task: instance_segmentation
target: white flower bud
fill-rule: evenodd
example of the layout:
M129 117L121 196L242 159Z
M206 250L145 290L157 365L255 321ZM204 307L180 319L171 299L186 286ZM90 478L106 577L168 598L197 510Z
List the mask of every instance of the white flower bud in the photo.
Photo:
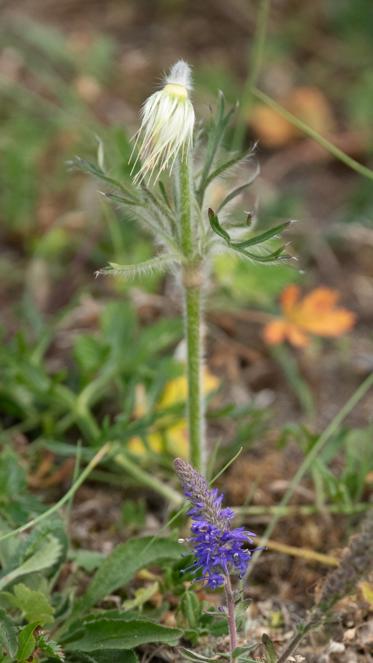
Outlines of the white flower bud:
M191 88L191 70L188 64L180 59L171 69L165 80L164 87L149 97L144 103L141 114L141 125L137 135L134 150L138 147L138 156L135 162L140 158L142 165L135 178L135 182L139 182L146 178L156 181L161 173L166 169L171 170L177 157L186 153L192 147L193 132L195 117L193 106L189 97L189 92Z

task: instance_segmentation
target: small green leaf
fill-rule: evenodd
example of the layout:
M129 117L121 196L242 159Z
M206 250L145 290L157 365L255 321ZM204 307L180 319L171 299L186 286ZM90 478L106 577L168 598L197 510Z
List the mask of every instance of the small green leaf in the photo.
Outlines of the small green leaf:
M47 597L40 591L35 591L28 588L25 584L19 583L13 589L14 594L10 600L14 607L18 608L24 615L26 620L29 622L37 622L41 625L43 625L54 622L54 610Z
M22 576L49 568L54 565L60 556L62 549L59 540L54 536L50 534L40 546L38 550L19 566L15 569L11 571L0 579L0 589L2 589L17 578Z
M219 221L217 214L210 208L208 210L208 215L210 224L212 229L215 233L221 237L230 245L230 237L227 231L224 230Z
M77 550L73 551L69 554L69 559L73 560L78 567L83 569L89 573L91 573L99 567L105 557L103 553L97 551L82 549Z
M180 602L180 609L183 615L187 621L189 628L197 628L199 624L201 616L201 604L195 592L190 591L186 591L182 596Z
M143 587L139 588L135 593L135 598L127 600L123 602L123 608L129 610L136 608L140 608L152 598L159 590L159 582L155 582Z
M133 620L129 621L103 619L82 623L83 633L77 640L68 642L65 637L65 649L71 651L78 650L86 652L90 652L100 649L131 649L145 643L159 642L175 646L178 642L183 633L180 629L170 628L145 620Z
M0 609L0 653L3 646L12 658L15 656L17 649L17 629L13 622L3 609Z
M18 649L16 655L17 662L22 663L31 657L34 651L36 644L36 639L34 635L35 629L39 626L39 622L34 622L24 627L20 632L18 636Z

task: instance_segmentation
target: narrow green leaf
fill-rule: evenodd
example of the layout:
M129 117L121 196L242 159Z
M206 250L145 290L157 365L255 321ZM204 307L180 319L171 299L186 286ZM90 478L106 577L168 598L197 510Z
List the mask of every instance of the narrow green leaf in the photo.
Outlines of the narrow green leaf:
M218 218L217 214L210 208L208 210L208 215L210 224L212 229L215 233L221 237L230 245L230 237L228 233L221 225Z
M17 649L17 629L11 618L6 614L5 610L0 609L0 649L5 648L8 653L12 658L15 656Z
M181 545L169 539L154 539L150 537L129 540L124 544L119 544L100 566L83 597L75 603L74 616L87 610L98 602L117 589L127 584L140 569L163 560L179 559L184 549Z
M107 183L125 193L127 197L133 200L133 202L137 202L131 193L119 181L112 177L107 175L98 165L82 158L77 156L67 163L71 168L75 168L93 176Z
M197 597L195 592L191 591L185 591L181 598L180 603L180 609L187 622L189 628L197 628L199 624L202 610L201 603Z
M281 246L276 250L272 252L265 255L261 255L252 253L244 249L240 249L236 248L237 251L243 253L247 257L254 261L262 263L268 263L273 262L279 259L282 260L288 260L288 256L282 256L285 247Z
M134 200L128 197L123 196L112 192L101 192L104 197L120 205L131 205L135 206L139 204Z
M233 190L224 198L217 211L220 212L224 207L253 183L259 172L259 166L257 166L256 170L250 179L246 182Z
M161 192L161 194L166 205L169 209L171 211L172 211L172 207L169 200L166 189L162 181L159 181L158 185Z
M110 261L109 266L98 271L96 275L114 276L118 275L131 278L154 272L164 271L179 260L177 255L165 254L150 259L133 265L123 265L111 262Z
M268 635L264 633L262 636L262 642L265 648L266 652L266 662L269 663L276 663L277 659L277 656L276 651L274 645L272 641Z
M233 166L244 160L246 158L250 157L251 151L249 154L246 150L242 152L236 153L230 158L226 161L217 166L215 170L211 172L207 179L206 178L205 188L216 178Z
M19 566L0 579L0 589L2 589L11 582L13 582L16 578L48 568L54 565L60 556L61 552L61 545L57 538L51 535L41 544L39 549L24 562Z
M257 170L252 178L240 186L239 186L228 194L220 204L218 208L218 212L221 212L222 209L238 196L253 183L254 180L257 175L258 170Z
M232 248L248 248L246 247L257 245L266 241L274 237L282 232L290 225L291 221L287 221L271 228L266 231L248 239L241 242L237 242L231 243Z
M35 629L39 626L39 622L34 622L24 627L20 632L18 636L18 649L16 655L17 662L22 663L31 657L34 651L36 644L36 639L34 635Z
M209 132L209 136L206 151L206 157L197 191L200 206L202 205L203 199L211 169L213 165L218 149L223 139L227 126L232 115L236 111L234 106L225 116L224 113L225 109L224 96L220 91L219 96L219 105L215 120Z
M80 650L80 651L91 652L100 649L132 649L142 644L149 643L159 642L175 646L178 642L183 633L180 629L170 628L145 620L135 620L127 621L103 619L91 623L89 622L83 623L84 634L78 639L69 642L65 639L64 648L69 651Z

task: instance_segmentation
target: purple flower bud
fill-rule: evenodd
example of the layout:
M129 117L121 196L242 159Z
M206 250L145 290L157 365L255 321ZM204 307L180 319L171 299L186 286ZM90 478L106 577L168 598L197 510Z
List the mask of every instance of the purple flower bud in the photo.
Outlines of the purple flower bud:
M196 573L200 573L209 588L216 589L224 584L225 576L236 571L242 577L245 573L253 552L243 546L248 543L253 544L252 538L255 534L241 528L232 528L231 524L234 514L232 509L222 507L223 495L216 489L210 489L206 480L190 465L185 461L179 458L174 461L175 470L183 486L185 495L191 503L192 507L189 513L192 519L191 531L192 535L189 540L193 547L196 560L192 567Z

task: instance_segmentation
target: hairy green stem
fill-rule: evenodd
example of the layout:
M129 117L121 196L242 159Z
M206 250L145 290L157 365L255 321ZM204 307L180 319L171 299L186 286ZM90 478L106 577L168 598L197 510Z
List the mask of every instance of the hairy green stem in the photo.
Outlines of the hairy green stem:
M192 209L193 192L191 179L190 154L180 160L179 167L180 215L181 248L184 256L184 264L182 272L182 285L184 292L184 305L185 331L187 350L187 381L188 385L187 406L188 431L189 439L189 455L191 464L204 475L206 459L205 446L204 402L202 388L202 317L201 306L202 272L200 261L196 258L193 242Z

